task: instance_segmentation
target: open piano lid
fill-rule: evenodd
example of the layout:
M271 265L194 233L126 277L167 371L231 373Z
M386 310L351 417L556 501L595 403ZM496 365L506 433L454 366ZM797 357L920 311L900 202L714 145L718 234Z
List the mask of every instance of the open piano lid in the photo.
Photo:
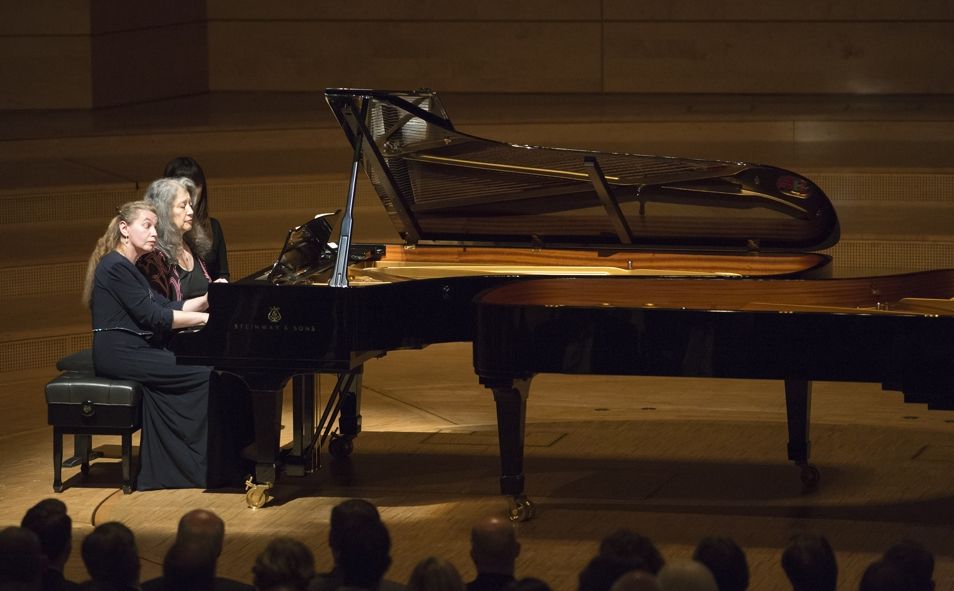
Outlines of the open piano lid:
M326 99L353 146L362 137L363 165L399 234L408 244L427 243L545 247L587 247L612 250L622 249L811 251L827 248L839 240L839 224L834 208L824 193L808 179L783 169L749 163L526 146L479 138L456 131L435 91L402 92L346 89L327 89Z

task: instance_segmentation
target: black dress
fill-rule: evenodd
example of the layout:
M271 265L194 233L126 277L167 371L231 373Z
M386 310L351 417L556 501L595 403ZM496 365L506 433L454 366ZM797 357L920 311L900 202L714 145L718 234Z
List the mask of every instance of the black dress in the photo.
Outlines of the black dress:
M173 309L181 309L182 302L171 302L151 290L146 279L128 259L114 251L105 255L96 268L91 303L93 330L93 356L96 373L106 377L135 380L144 386L143 421L140 449L140 472L136 483L139 490L170 488L205 488L207 475L208 401L211 369L206 367L177 365L174 354L161 346L171 332Z
M204 260L209 274L212 280L223 278L228 279L230 275L228 266L227 247L221 225L217 219L209 217L211 232L212 249L206 256Z

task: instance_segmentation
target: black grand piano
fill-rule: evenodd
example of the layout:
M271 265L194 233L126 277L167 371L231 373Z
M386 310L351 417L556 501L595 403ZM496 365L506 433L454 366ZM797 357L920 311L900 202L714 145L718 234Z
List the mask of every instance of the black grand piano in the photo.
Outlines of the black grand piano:
M813 252L835 244L840 233L836 213L824 193L807 178L779 168L745 163L535 147L482 139L457 131L433 91L397 92L329 89L325 97L354 151L348 196L342 196L343 212L319 215L289 232L275 264L237 282L209 286L210 321L200 330L177 335L171 345L180 363L211 365L241 377L253 393L258 459L254 477L261 486L270 486L280 474L301 475L316 469L319 448L326 439L332 456L348 455L361 428L360 392L363 363L393 350L474 339L474 298L485 289L542 277L692 277L710 279L825 277L831 257ZM356 179L362 167L404 242L396 245L352 244ZM293 447L283 453L279 446L282 389L294 378ZM336 374L336 384L319 418L314 407L314 374Z
M534 374L541 373L771 379L784 380L789 434L788 457L802 468L802 480L808 488L817 484L819 472L809 461L809 417L812 380L882 383L884 390L902 390L906 402L925 403L929 409L954 409L954 299L954 270L939 270L891 276L814 280L743 279L720 280L621 278L544 279L491 289L477 297L473 361L481 383L492 390L497 404L503 493L512 497L511 517L517 521L531 518L534 506L524 494L523 437L526 401Z

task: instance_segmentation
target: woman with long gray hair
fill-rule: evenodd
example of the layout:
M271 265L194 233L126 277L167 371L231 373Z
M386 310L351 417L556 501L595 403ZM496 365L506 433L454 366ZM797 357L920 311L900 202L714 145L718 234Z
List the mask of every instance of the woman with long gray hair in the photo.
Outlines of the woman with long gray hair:
M155 250L141 257L137 266L155 290L171 300L181 300L199 296L207 292L211 278L203 261L211 250L211 242L201 225L194 223L194 211L193 206L197 193L196 185L188 178L164 178L154 181L147 189L144 199L155 207L158 217L158 238Z

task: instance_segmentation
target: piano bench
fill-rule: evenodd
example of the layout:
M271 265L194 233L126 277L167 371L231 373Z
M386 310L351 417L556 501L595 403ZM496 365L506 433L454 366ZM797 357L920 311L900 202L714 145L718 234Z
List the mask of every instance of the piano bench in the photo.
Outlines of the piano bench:
M90 461L103 455L92 450L92 435L120 435L122 443L122 491L127 494L133 490L132 467L132 435L141 428L142 406L142 386L137 382L104 378L82 371L65 371L44 386L48 412L48 422L53 428L54 492L62 492L61 470L63 466L72 467L81 464L81 474L88 475ZM72 434L74 438L74 457L63 461L63 438L64 434Z

